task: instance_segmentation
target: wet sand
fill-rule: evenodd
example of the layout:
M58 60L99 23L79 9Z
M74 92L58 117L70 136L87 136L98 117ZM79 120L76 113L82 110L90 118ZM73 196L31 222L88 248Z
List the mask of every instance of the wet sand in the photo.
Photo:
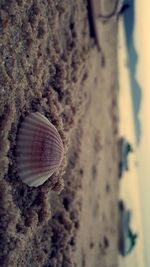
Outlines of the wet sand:
M118 163L118 153L117 149L118 135L118 102L117 57L117 21L115 17L110 19L107 23L101 23L101 52L99 52L94 40L90 36L90 29L86 2L81 1L75 2L66 0L61 2L53 1L18 1L4 1L0 6L1 21L0 28L1 39L0 76L0 175L0 260L1 266L22 267L89 266L116 267L118 255L117 248L117 235ZM17 135L20 123L28 113L38 111L45 115L57 128L63 140L65 155L63 162L59 170L43 185L37 188L31 188L22 183L17 173L16 166L16 155L15 148ZM105 11L110 11L115 1L112 1L105 5Z

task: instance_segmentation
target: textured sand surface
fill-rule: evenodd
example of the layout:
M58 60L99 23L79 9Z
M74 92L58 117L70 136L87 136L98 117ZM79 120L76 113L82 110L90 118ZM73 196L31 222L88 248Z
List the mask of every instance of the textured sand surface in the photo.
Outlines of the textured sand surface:
M118 121L117 98L118 89L117 80L117 61L116 57L117 41L117 23L115 17L101 26L101 53L99 53L90 34L87 7L87 1L40 1L5 0L0 2L0 122L0 257L0 266L23 267L55 267L88 266L117 267L117 167L118 161L117 157ZM64 161L58 172L54 175L43 185L37 188L30 188L22 183L16 172L15 150L16 138L19 126L24 117L32 111L38 111L44 114L57 128L63 140L65 151ZM115 1L108 1L105 7L107 12L112 7Z

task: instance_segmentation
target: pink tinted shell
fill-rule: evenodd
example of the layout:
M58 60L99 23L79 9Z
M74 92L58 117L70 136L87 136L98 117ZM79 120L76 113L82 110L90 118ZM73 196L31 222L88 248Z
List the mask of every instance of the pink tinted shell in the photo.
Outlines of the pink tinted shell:
M26 184L30 186L35 186L35 187L39 186L45 182L59 167L62 161L64 152L63 145L61 138L56 128L50 123L48 119L38 112L34 112L27 116L22 123L18 133L17 140L16 149L17 157L16 162L17 160L17 167L18 173L22 181Z

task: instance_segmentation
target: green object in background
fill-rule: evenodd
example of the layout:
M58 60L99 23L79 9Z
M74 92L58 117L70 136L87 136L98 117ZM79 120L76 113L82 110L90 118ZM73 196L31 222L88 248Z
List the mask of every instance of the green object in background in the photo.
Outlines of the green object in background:
M128 237L130 241L130 247L127 253L128 255L130 253L135 246L136 245L136 241L138 236L137 234L132 232L130 228L129 227Z

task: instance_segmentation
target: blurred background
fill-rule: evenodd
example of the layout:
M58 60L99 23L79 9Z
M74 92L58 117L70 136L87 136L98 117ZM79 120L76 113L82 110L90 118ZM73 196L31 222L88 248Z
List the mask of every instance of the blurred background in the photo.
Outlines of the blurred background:
M150 134L150 128L148 119L150 114L150 80L149 76L150 60L150 37L149 33L150 23L150 2L147 0L130 0L121 2L129 7L119 16L118 56L120 93L119 91L120 135L126 138L133 148L133 153L130 153L128 160L128 171L124 172L120 182L120 199L122 199L131 212L131 227L138 236L135 248L133 250L127 257L119 256L120 266L150 267L150 261L149 247L150 243L150 233L149 229L150 223L149 200L150 182L150 166L149 162L150 150L150 142L149 138Z

